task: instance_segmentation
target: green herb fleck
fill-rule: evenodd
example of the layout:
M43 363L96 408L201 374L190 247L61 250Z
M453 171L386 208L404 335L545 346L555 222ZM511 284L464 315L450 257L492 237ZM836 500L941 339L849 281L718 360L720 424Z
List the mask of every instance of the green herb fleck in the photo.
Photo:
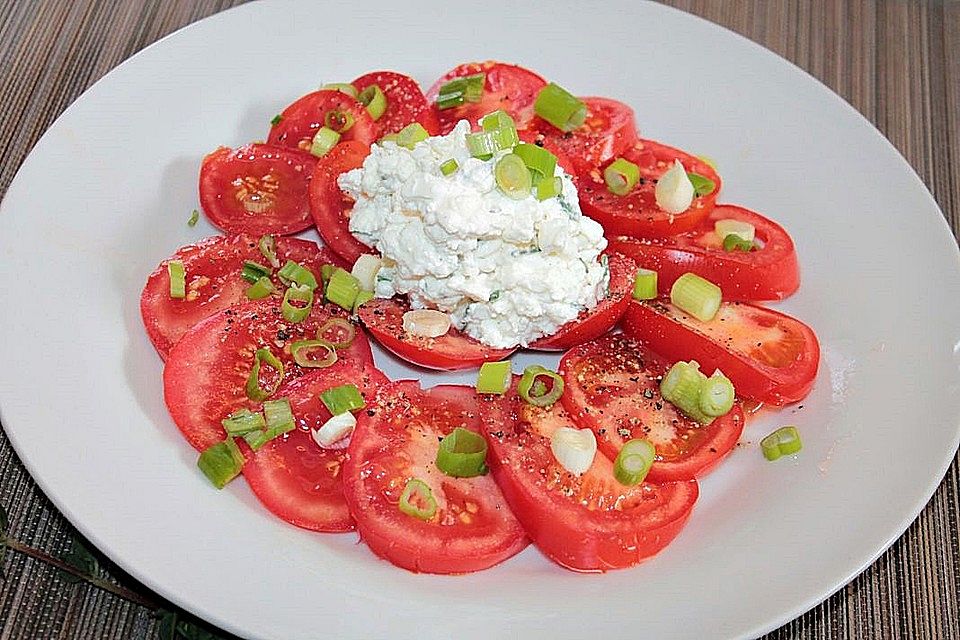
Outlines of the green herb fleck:
M278 114L271 119L271 126L276 126L281 122L283 118L282 115Z
M199 211L196 209L194 209L187 223L189 227L194 227L197 223L199 219Z

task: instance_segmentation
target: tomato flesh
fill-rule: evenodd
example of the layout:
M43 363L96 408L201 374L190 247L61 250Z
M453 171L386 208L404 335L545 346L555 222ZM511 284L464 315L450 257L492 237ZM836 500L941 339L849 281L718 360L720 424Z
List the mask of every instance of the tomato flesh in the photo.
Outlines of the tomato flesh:
M354 121L351 127L341 133L340 142L354 141L368 145L377 139L378 127L365 107L355 99L345 93L335 90L320 90L305 95L289 105L282 111L277 122L271 126L268 138L269 144L296 149L306 153L310 152L313 139L317 131L326 124L328 114L339 112Z
M377 71L360 76L351 83L360 92L372 85L377 85L383 91L387 101L387 109L376 122L378 138L390 133L396 133L408 125L418 121L431 136L439 134L440 126L436 111L426 99L417 82L408 76L390 71Z
M507 507L500 491L490 474L463 479L446 476L435 464L439 440L458 427L480 432L476 392L470 387L442 386L423 391L415 381L400 381L382 388L373 406L361 412L350 446L350 455L344 466L344 493L361 536L373 552L396 565L414 572L443 573L464 573L481 570L499 563L523 549L528 543L522 527ZM427 484L436 503L436 513L424 521L400 511L398 502L407 482L415 478ZM422 509L428 505L422 502L417 505Z

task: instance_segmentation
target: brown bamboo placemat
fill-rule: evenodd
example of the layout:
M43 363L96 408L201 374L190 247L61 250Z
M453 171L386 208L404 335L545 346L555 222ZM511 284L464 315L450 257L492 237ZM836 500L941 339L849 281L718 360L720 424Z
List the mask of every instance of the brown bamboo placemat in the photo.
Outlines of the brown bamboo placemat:
M789 59L825 83L872 121L905 156L932 192L956 234L960 229L960 2L888 0L672 0L668 3L737 31ZM93 82L138 50L179 27L239 3L235 0L155 0L114 2L110 0L40 1L2 0L0 6L0 194L5 192L23 159L52 121ZM960 518L960 473L956 459L932 500L906 534L862 575L818 607L767 636L773 638L960 638L960 550L957 531ZM176 610L94 552L100 576L137 603L85 583L70 582L57 568L10 550L0 564L7 578L0 585L0 640L80 639L143 639L160 637L164 624L153 609ZM0 434L0 502L10 514L10 535L20 542L56 558L64 558L77 534L31 480L4 436ZM74 565L89 561L83 553L74 554Z

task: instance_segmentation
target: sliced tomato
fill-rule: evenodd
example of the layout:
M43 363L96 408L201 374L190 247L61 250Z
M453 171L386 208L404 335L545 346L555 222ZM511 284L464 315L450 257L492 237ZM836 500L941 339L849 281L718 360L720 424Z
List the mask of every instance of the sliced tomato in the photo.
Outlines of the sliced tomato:
M582 126L572 131L564 132L539 117L535 117L528 126L530 130L535 132L536 140L541 140L547 148L558 148L572 161L575 174L587 172L620 155L638 141L633 110L628 106L615 100L595 97L580 98L587 105L588 117Z
M240 276L245 261L267 262L258 248L259 238L242 234L230 237L214 236L181 248L171 257L160 264L149 277L141 295L140 305L143 322L152 343L163 359L184 333L202 320L234 304L247 300L245 292L251 284ZM277 237L276 252L280 262L295 261L319 276L321 265L330 263L342 265L338 257L311 241L295 238ZM186 275L187 297L180 299L171 298L169 294L169 275L167 265L172 259L183 262Z
M388 299L375 299L361 306L359 312L360 320L376 340L384 347L406 361L426 368L440 370L454 370L475 368L485 362L502 360L510 355L515 349L498 349L490 347L451 327L447 334L436 338L429 338L408 334L403 327L403 314L409 310L409 304L398 298Z
M800 282L799 265L793 241L781 226L759 214L739 206L722 204L716 206L707 218L693 230L667 238L639 239L622 236L611 238L609 248L633 258L639 266L657 271L659 292L663 295L668 295L673 282L686 272L693 272L720 286L725 300L737 301L778 300L786 298L798 289ZM746 222L754 226L756 248L748 252L739 250L727 251L723 250L723 241L714 230L716 221L730 219Z
M164 398L172 418L191 445L200 451L224 439L225 434L220 421L243 406L257 411L260 405L248 399L245 390L246 381L254 361L254 350L264 347L269 349L284 365L283 383L299 377L307 371L296 364L290 354L290 345L295 341L315 338L319 329L332 317L346 317L337 307L315 305L309 316L301 323L289 323L282 317L280 301L272 299L242 303L224 310L202 321L185 334L169 352L163 374ZM338 358L372 363L370 346L362 332L358 331L351 346L338 352ZM261 380L264 387L276 381L275 371L264 365L261 370Z
M540 90L546 85L546 81L536 73L519 66L492 61L462 64L442 76L427 92L427 99L431 104L435 104L442 86L456 78L482 73L485 73L484 92L481 100L475 103L467 102L459 106L438 111L441 133L448 134L461 119L466 119L476 128L478 120L488 114L498 110L503 110L513 117L518 129L525 128L534 118L534 103Z
M551 450L551 436L558 427L575 425L559 403L546 410L522 403L517 396L515 386L506 397L482 396L481 411L483 430L490 447L488 459L495 478L510 506L537 547L557 564L577 571L594 572L631 566L657 553L677 536L684 525L698 496L698 484L694 480L665 484L642 483L628 488L615 479L611 460L598 451L591 467L581 476L571 474L558 464Z
M362 538L374 553L409 571L447 574L473 572L493 566L522 550L528 543L522 527L507 507L500 491L490 474L459 479L446 475L435 465L439 440L458 427L480 433L477 397L474 389L461 386L440 386L423 391L415 381L401 381L382 388L373 407L360 413L350 446L350 455L344 466L344 494ZM435 514L426 521L404 513L397 506L407 482L416 478L430 487L436 506Z
M199 198L202 209L212 224L230 233L247 233L252 235L296 233L309 227L311 223L307 192L316 162L314 156L267 144L250 144L235 150L221 147L204 158L199 175Z
M311 183L309 196L311 211L319 233L325 244L345 262L352 265L360 255L377 252L360 241L349 232L349 219L354 201L339 188L337 179L342 173L360 167L370 151L369 146L358 142L340 143L318 163Z
M437 113L432 104L427 101L417 82L408 76L390 71L376 71L364 75L356 79L351 83L360 92L372 85L378 85L384 93L387 100L387 109L376 122L378 129L378 137L399 131L413 122L419 122L430 135L438 135L440 127Z
M254 493L269 510L287 522L308 529L328 532L347 531L355 528L343 494L342 469L346 459L349 437L332 448L322 448L313 440L312 433L332 417L320 398L321 393L331 388L347 384L356 385L367 404L371 404L378 388L390 381L372 365L353 359L342 359L329 368L311 370L305 375L283 385L275 394L278 398L287 397L297 424L296 429L268 443L256 452L250 452L243 469L244 476Z
M303 96L285 108L271 127L267 142L273 145L288 147L309 153L314 136L318 130L326 124L328 113L340 112L354 121L351 127L341 133L340 142L355 141L368 145L376 140L379 129L364 105L345 93L335 90L319 90Z
M566 350L576 345L596 338L606 333L615 326L625 312L632 294L636 267L632 260L616 253L607 253L610 277L610 286L608 295L594 308L581 313L578 318L560 327L554 334L541 338L530 344L529 348L536 350L553 351Z
M686 232L696 227L713 210L721 184L721 178L710 165L694 156L654 141L642 139L619 155L639 166L641 180L625 197L610 193L603 176L603 166L580 172L576 179L582 211L602 224L608 236L621 235L637 237L661 237ZM680 160L686 171L696 173L713 181L716 187L707 195L695 197L690 207L680 214L671 214L658 207L655 196L656 181L673 165L675 160Z
M703 475L732 450L741 435L744 424L744 416L739 404L726 415L714 420L708 425L702 425L688 418L660 396L659 379L667 368L667 364L637 342L622 335L610 335L595 341L583 344L565 354L559 366L565 382L562 400L564 406L579 426L592 429L596 434L599 446L608 457L614 458L626 441L636 438L648 439L656 448L656 457L647 478L651 483L691 479Z
M706 372L719 368L733 382L738 396L779 406L800 400L808 394L816 377L820 355L819 343L813 330L798 320L773 310L744 303L723 303L714 319L709 322L701 322L665 301L642 303L633 301L623 319L623 332L639 340L669 360L697 360Z

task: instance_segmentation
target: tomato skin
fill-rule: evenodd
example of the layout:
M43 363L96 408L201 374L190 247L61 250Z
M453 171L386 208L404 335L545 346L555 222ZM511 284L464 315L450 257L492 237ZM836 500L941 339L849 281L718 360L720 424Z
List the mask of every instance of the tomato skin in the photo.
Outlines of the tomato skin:
M610 271L610 294L593 309L582 313L578 318L560 327L556 333L539 339L529 345L529 349L548 351L561 351L603 335L614 327L626 311L632 295L636 266L632 260L618 253L607 253Z
M447 476L436 467L435 460L439 439L457 427L480 432L476 392L470 387L447 385L421 390L417 381L400 381L381 388L373 405L360 412L350 446L350 455L344 466L344 494L363 540L376 555L410 571L445 574L473 572L488 568L514 555L527 546L528 540L520 524L508 509L496 484L488 474L463 479ZM401 512L396 503L409 478L416 478L430 485L439 509L432 520L423 521Z
M419 122L431 136L437 135L440 129L439 120L432 104L427 101L417 82L408 76L390 71L374 71L359 77L351 83L360 92L374 84L379 86L387 99L387 109L376 122L378 138L390 133L395 133L414 122Z
M320 428L331 416L319 396L324 390L346 384L355 384L368 404L372 401L378 388L389 383L385 375L368 363L344 359L327 368L310 370L303 376L283 385L274 396L289 400L297 425L297 429L271 441L255 452L248 450L243 474L251 489L266 508L285 521L306 529L325 532L339 532L353 530L355 526L343 495L342 468L347 456L347 448L322 448L312 439L312 430Z
M436 338L426 338L407 334L403 328L402 315L410 309L406 302L397 298L384 300L378 298L362 305L359 311L361 321L375 339L385 348L406 361L430 369L450 371L475 368L486 362L498 361L506 358L516 349L497 349L486 345L452 327L446 335Z
M273 234L287 235L301 231L311 226L310 211L305 198L317 159L307 154L267 144L250 144L235 150L222 147L204 157L199 176L199 200L203 211L212 224L229 233L247 233L252 235Z
M622 335L610 335L595 341L583 344L567 352L561 361L559 369L565 383L562 403L574 422L581 428L590 428L596 435L599 447L609 458L614 459L626 441L635 438L646 438L655 445L657 456L647 476L649 482L667 482L692 479L703 476L731 451L739 439L746 421L739 403L727 414L714 420L708 425L701 425L686 417L663 399L659 391L659 380L668 368L668 364L635 341Z
M712 167L698 158L678 149L651 140L641 139L619 155L639 166L641 181L627 196L617 196L609 191L603 177L603 166L579 173L575 181L579 191L581 207L584 213L600 223L608 236L629 236L642 238L663 237L686 232L698 226L712 211L722 185L720 177ZM687 171L696 173L715 181L716 187L710 194L694 198L689 209L679 214L671 215L656 204L655 183L678 158Z
M634 301L630 304L622 322L624 333L640 341L669 360L696 360L706 372L719 367L733 383L738 396L778 406L801 400L809 393L816 377L820 358L819 342L813 330L798 320L774 310L745 303L723 303L717 317L707 324L686 316L665 302L642 303ZM770 341L758 336L758 330L780 333L779 339Z
M634 258L638 265L658 272L658 288L661 295L668 295L673 282L686 272L693 272L720 286L725 300L744 301L781 300L793 294L800 286L799 265L793 241L781 226L757 213L735 205L718 204L704 221L696 228L686 233L662 239L641 240L622 236L611 238L609 248ZM724 219L734 219L753 224L756 230L756 238L762 242L763 247L749 252L723 250L722 241L714 231L714 222Z
M473 128L477 130L479 118L500 109L504 110L513 118L518 129L524 129L534 118L534 103L539 92L546 84L545 80L536 73L519 66L492 61L476 63L467 63L459 65L438 79L427 92L427 99L431 105L435 105L441 87L452 79L479 73L485 73L484 95L479 103L465 103L459 106L442 110L437 109L441 134L449 133L462 118L468 120Z
M352 265L361 254L374 254L377 252L355 238L349 231L349 219L353 204L342 191L337 183L337 179L342 173L360 167L370 151L370 146L359 142L345 142L339 144L317 163L310 186L309 195L310 208L318 231L325 244L347 264Z
M317 131L324 126L327 114L332 111L341 111L351 115L355 123L346 131L341 134L340 142L353 141L369 145L377 139L378 127L364 106L354 98L337 90L319 90L305 95L292 103L281 112L279 122L271 126L267 140L269 144L290 148L309 153L313 138Z

